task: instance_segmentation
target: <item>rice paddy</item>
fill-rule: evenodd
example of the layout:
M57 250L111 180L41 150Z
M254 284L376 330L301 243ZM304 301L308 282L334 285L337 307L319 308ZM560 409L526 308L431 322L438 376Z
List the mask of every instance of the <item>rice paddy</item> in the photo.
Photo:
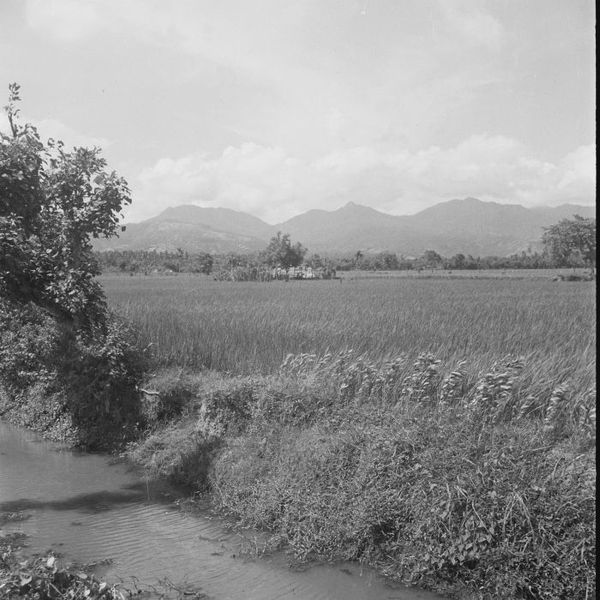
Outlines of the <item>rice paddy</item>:
M445 361L467 360L471 363L486 365L509 354L527 357L527 361L558 376L592 371L595 358L595 289L591 282L553 282L550 278L458 280L393 278L303 282L219 282L200 276L127 277L103 276L102 282L112 307L132 321L139 331L141 346L150 347L154 367L177 366L242 374L274 372L288 354L339 352L350 349L373 360L430 352Z

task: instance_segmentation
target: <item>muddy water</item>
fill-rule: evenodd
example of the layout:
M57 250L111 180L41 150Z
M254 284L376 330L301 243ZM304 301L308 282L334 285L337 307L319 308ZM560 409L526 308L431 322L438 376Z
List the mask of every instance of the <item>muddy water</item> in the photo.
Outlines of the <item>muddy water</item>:
M297 598L305 600L317 599L372 600L393 599L412 600L433 600L433 595L388 584L371 571L353 565L315 566L303 572L288 569L282 556L249 560L240 556L240 550L248 547L250 535L244 540L228 531L223 522L208 515L190 515L176 505L177 492L163 483L149 483L128 465L116 462L105 456L74 452L43 440L34 434L0 422L0 512L24 512L28 519L4 525L4 531L20 531L28 535L29 550L42 552L52 547L68 559L86 562L106 561L107 565L101 567L101 575L112 581L120 580L130 584L135 579L145 586L166 578L177 585L198 586L211 598L218 600L253 599L259 600Z

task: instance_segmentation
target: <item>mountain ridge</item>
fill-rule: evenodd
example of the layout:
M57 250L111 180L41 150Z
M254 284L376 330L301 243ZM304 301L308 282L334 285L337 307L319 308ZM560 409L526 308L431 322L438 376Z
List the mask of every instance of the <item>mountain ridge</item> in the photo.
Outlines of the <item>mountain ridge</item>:
M543 228L573 214L595 216L595 206L565 204L554 207L542 206L527 208L521 205L483 201L470 197L441 202L412 215L391 215L370 207L350 202L332 211L312 209L273 226L248 213L220 207L201 207L190 204L167 208L159 214L142 222L129 224L119 238L95 241L95 250L174 250L178 248L190 252L253 252L263 249L277 231L290 234L293 241L299 241L311 251L325 254L390 251L408 255L418 255L428 248L448 256L459 252L475 255L506 255L539 246Z

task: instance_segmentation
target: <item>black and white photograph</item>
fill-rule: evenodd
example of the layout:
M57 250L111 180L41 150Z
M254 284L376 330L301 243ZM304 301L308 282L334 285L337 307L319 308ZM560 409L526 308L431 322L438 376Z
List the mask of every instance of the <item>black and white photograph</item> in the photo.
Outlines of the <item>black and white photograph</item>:
M596 9L593 0L0 0L0 600L596 600Z

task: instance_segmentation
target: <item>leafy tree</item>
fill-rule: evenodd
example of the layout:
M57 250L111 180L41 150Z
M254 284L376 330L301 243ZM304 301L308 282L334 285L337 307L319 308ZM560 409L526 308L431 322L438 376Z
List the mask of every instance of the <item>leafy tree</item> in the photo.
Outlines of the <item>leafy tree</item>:
M360 250L359 250L355 253L354 258L354 262L355 268L358 268L358 266L360 263L363 257L363 252Z
M465 264L466 258L464 254L458 253L448 260L448 268L453 269L463 269Z
M299 242L293 245L290 240L290 235L279 232L270 241L266 249L260 254L259 258L264 264L268 264L271 267L279 267L286 268L299 266L303 261L307 251Z
M399 267L399 263L397 255L388 251L385 251L380 253L375 257L376 261L376 268L386 270L397 270Z
M35 128L28 124L22 126L18 124L19 85L11 83L8 104L5 108L11 128L10 134L0 133L0 295L19 304L32 302L64 321L90 325L104 323L106 311L105 300L99 284L94 278L99 272L90 241L91 237L109 237L116 233L120 209L131 200L125 180L106 170L106 162L100 155L100 149L75 148L68 152L62 143L51 140L44 144Z
M138 385L144 368L128 325L109 313L103 292L95 277L100 270L89 239L94 237L115 235L118 226L119 210L131 200L125 180L108 171L98 149L75 148L68 152L60 141L43 143L34 126L18 124L19 85L11 84L6 110L10 126L9 134L0 133L0 379L2 412L5 416L16 410L18 418L44 429L52 427L52 421L68 423L59 435L72 435L75 443L91 447L101 447L135 434L140 419Z
M436 251L432 250L426 250L423 255L421 259L423 266L432 269L439 267L442 263L443 259Z
M573 219L563 219L558 223L544 229L542 240L547 252L559 266L570 266L575 258L580 257L590 269L593 277L595 272L596 256L596 220L592 218L585 218L575 214Z
M211 273L213 266L214 261L213 256L209 253L202 253L196 257L195 256L194 262L193 271L202 273L208 275Z

